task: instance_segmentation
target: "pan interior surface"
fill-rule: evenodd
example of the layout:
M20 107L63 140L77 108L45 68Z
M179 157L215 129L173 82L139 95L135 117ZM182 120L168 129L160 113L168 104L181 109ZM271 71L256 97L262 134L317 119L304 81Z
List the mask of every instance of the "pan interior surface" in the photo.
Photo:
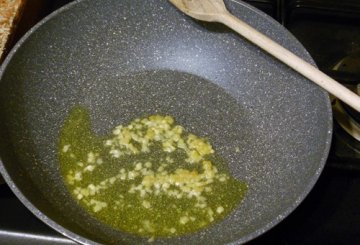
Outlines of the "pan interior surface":
M143 242L147 239L112 229L96 220L79 207L66 189L60 174L57 151L60 129L72 108L79 105L89 109L94 133L105 136L115 125L126 124L135 118L152 114L169 114L189 130L203 137L207 137L217 151L226 161L233 176L249 184L249 190L244 200L233 213L224 220L199 232L174 238L159 238L159 244L196 244L221 244L247 241L266 231L285 217L300 203L313 186L325 163L331 138L331 111L327 94L307 80L220 25L195 22L179 12L166 1L114 0L84 0L68 6L44 22L23 39L4 64L1 75L0 106L0 154L2 163L0 169L7 181L21 200L42 220L65 235L80 242L92 244L99 243L113 244ZM244 4L233 1L225 1L232 12L294 52L312 63L311 58L299 42L278 24Z

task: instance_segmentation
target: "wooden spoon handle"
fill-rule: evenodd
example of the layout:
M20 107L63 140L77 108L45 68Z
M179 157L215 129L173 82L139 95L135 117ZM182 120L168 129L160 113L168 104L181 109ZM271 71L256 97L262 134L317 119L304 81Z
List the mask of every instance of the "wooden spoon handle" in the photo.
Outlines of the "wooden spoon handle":
M332 94L359 112L360 112L360 97L339 83L293 53L258 31L236 17L229 13L220 15L218 21L226 25L247 39L295 70L310 80L314 82L330 93Z

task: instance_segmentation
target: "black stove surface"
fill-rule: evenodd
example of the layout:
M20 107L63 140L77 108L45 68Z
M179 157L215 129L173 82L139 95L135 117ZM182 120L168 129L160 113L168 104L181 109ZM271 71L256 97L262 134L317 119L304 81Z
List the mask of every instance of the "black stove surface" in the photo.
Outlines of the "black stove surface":
M310 244L360 244L360 214L359 210L360 200L360 143L348 135L335 121L333 140L329 158L318 182L308 196L297 209L278 225L260 237L248 243L252 245L270 244L287 245ZM312 56L320 69L347 85L354 86L360 82L360 68L355 67L342 67L342 70L333 68L343 59L350 56L354 60L360 61L360 2L352 0L334 1L336 0L249 0L248 2L270 15L281 23L299 39ZM0 245L7 244L76 244L53 230L39 220L27 210L4 183L0 188ZM54 0L46 2L45 6L41 13L42 17L71 0Z

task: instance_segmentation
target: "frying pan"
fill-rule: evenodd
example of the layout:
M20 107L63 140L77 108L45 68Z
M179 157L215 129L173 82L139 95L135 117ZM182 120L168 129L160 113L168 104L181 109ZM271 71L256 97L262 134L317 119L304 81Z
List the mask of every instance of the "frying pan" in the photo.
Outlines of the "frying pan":
M85 0L72 3L52 14L30 31L13 49L1 68L0 115L0 169L6 181L17 196L38 218L67 237L84 244L103 244L142 243L148 239L115 230L99 222L83 210L73 199L66 188L60 174L57 150L60 129L70 110L77 105L85 106L90 112L94 133L105 136L115 125L124 124L139 116L158 113L172 115L181 124L196 134L208 138L216 150L225 160L233 176L248 183L249 190L243 202L225 219L198 232L174 238L159 238L156 242L160 244L223 244L244 243L262 234L278 223L297 207L309 192L320 175L328 154L332 129L331 110L328 95L315 85L222 26L197 22L183 15L166 1L150 0L146 1L138 0ZM280 25L259 11L239 1L225 1L230 11L306 60L313 63L312 59L299 42ZM237 146L241 151L234 151Z

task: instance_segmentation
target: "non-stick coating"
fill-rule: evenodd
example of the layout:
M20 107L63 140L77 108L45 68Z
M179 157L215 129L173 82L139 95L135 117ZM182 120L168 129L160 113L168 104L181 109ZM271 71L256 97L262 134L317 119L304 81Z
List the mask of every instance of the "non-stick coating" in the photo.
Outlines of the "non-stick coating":
M196 233L176 238L156 240L162 244L217 244L245 242L263 233L283 219L302 201L315 183L323 167L328 153L331 135L331 113L328 95L315 85L227 29L217 24L207 24L196 22L180 13L165 0L102 0L83 0L67 6L44 21L23 38L11 53L1 69L0 113L1 117L0 136L1 171L7 182L23 203L42 220L63 234L83 243L104 243L111 244L145 242L147 238L141 238L114 230L98 222L81 209L73 200L64 185L60 175L57 148L59 130L72 106L81 105L90 110L94 131L99 134L107 134L114 125L125 124L135 117L157 113L173 115L177 121L196 134L208 137L218 152L227 160L230 170L235 177L248 183L250 188L246 198L231 215L224 220ZM225 1L230 11L310 62L311 58L298 41L276 22L245 4L234 1Z

